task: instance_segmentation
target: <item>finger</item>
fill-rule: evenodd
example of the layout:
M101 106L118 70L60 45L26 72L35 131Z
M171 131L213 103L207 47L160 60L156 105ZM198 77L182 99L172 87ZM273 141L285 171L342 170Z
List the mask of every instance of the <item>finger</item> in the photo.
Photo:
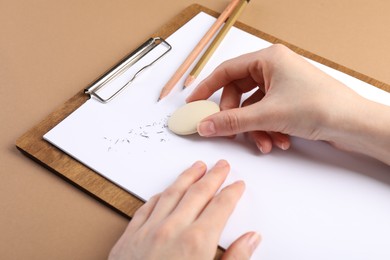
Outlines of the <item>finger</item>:
M262 75L262 67L258 60L258 54L254 53L250 53L238 57L224 62L215 69L206 79L201 82L193 92L189 96L186 101L189 102L202 99L206 99L219 89L231 82L241 79L249 78L253 78L257 84L263 85L264 81L260 75Z
M152 197L143 205L137 210L129 223L129 224L126 229L125 233L130 233L134 232L140 228L147 220L152 212L159 199L160 195L161 194L157 194Z
M240 106L242 94L252 90L252 89L257 88L257 84L250 78L246 78L244 79L238 80L228 83L223 89L223 90L220 103L221 110L225 110L238 107Z
M273 144L279 148L283 150L287 150L291 146L291 142L289 136L285 134L277 132L270 132L268 133L272 139Z
M255 142L255 143L258 148L262 153L268 152L272 149L272 144L270 143L268 135L263 131L254 131L252 132L248 132L246 135L251 141ZM253 104L261 100L264 96L265 94L260 88L256 91L248 98L243 102L242 107L245 107Z
M225 252L222 257L222 260L234 260L239 259L241 260L250 259L253 253L260 243L261 239L260 235L254 232L249 232L243 235L231 244Z
M269 137L266 132L262 131L252 131L254 132L250 132L246 135L253 141L254 141L257 147L260 151L262 153L266 153L270 152L272 148L272 144ZM262 89L260 88L259 88L248 98L242 103L242 107L245 107L253 104L261 100L265 95Z
M263 91L259 88L249 97L242 103L242 107L248 106L253 104L261 100L265 95Z
M175 182L162 192L156 205L148 220L148 225L152 226L160 222L165 218L172 212L187 190L191 185L199 180L206 172L206 166L203 162L199 161L192 165L189 169L185 170L175 181Z
M261 153L266 154L270 152L271 152L273 145L273 141L271 137L267 132L263 131L252 131L248 133L249 138L254 142Z
M208 137L217 136L228 136L240 133L258 130L262 130L267 131L266 127L269 126L266 124L272 120L272 114L266 109L257 109L261 106L265 106L259 104L264 101L262 100L257 103L249 106L222 111L214 114L204 119L198 124L197 129L200 136Z
M240 89L236 87L235 83L231 83L224 87L223 90L220 101L220 107L221 111L239 107L241 102L242 93ZM226 136L232 139L237 135L232 135L230 136Z
M255 131L249 133L250 138L254 141L259 150L263 153L269 153L272 149L272 145L276 146L283 150L287 150L290 147L291 143L288 135L276 132ZM248 98L243 102L242 106L246 106L251 105L259 101L265 96L264 92L260 89L255 92Z
M242 94L240 89L236 88L234 84L229 84L228 86L224 87L221 97L220 102L220 109L222 110L226 110L239 107L241 100Z
M271 152L273 146L277 146L279 148L283 150L286 150L290 148L291 144L291 142L289 136L282 133L276 132L254 131L250 132L247 133L247 134L250 140L254 142L259 150L264 154Z
M173 212L170 218L175 223L178 228L187 226L194 221L213 197L225 180L229 171L230 167L228 163L224 160L219 160L216 164L205 176L196 183L191 186L183 197L179 204Z
M212 199L207 206L203 211L195 222L194 227L203 229L208 231L208 235L213 239L218 240L225 226L227 221L232 213L238 201L241 197L245 189L245 185L243 181L239 181L227 186L223 189L214 197Z

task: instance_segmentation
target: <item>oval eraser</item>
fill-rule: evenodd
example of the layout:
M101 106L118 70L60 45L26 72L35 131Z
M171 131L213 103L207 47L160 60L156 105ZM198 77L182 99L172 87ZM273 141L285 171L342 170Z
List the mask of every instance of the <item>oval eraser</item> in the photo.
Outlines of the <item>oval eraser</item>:
M188 103L176 110L171 116L168 121L168 127L173 133L180 135L188 135L192 134L197 133L197 126L200 121L209 116L220 111L219 105L214 102L206 100L193 101L195 102Z

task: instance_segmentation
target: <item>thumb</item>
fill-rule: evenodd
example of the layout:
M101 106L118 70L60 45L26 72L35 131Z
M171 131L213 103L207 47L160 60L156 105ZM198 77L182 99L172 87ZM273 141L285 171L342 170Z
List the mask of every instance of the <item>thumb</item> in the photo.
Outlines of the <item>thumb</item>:
M257 124L259 123L257 118L262 118L259 116L259 112L256 113L254 105L232 109L222 111L214 114L202 120L198 125L197 129L200 136L208 137L217 136L229 136L244 132L247 132L255 130L262 130L260 129L255 129L259 127Z
M248 232L242 236L232 243L223 255L221 260L236 260L240 259L241 260L250 259L254 251L257 247L259 244L261 239L260 235L254 232Z

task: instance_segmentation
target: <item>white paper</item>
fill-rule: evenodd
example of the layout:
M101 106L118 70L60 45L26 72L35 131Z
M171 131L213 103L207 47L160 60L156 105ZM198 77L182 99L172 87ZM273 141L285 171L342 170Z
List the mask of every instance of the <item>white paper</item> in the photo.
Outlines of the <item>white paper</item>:
M226 247L243 233L254 230L262 234L263 240L252 259L272 260L281 259L390 259L390 167L375 160L362 156L349 154L336 150L326 143L310 141L294 138L292 148L287 151L273 150L271 154L261 155L254 145L247 142L240 136L234 140L219 138L206 139L195 135L184 137L173 135L166 127L167 119L172 112L185 103L185 99L194 87L182 91L184 77L170 95L161 101L156 102L161 89L192 49L216 19L202 12L166 40L174 47L169 54L138 77L134 83L108 104L102 104L92 98L44 136L46 140L128 191L145 200L166 187L185 169L197 160L203 160L211 167L216 161L223 158L230 162L232 170L225 185L237 180L245 180L246 191L229 221L220 241L221 246ZM193 86L212 71L221 62L235 56L267 47L271 44L233 27ZM375 101L390 105L390 94L349 76L314 62L317 66L363 95ZM220 92L210 98L218 103Z

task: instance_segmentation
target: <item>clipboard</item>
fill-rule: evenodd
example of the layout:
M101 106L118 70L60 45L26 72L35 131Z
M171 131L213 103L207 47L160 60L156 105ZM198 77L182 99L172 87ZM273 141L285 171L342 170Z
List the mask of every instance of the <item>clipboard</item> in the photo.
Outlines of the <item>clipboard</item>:
M24 154L50 170L60 177L74 185L127 218L132 217L135 212L143 203L142 201L106 179L89 168L58 149L42 139L43 135L87 101L89 97L81 90L58 109L45 118L42 122L35 126L19 138L16 142L17 148ZM295 46L264 32L241 23L237 22L234 26L272 43L281 43L303 56L345 73L386 91L390 92L390 86L384 83L353 70ZM152 39L157 37L166 38L191 19L200 12L204 12L213 16L217 17L218 13L200 5L195 4L186 8L179 14L155 33L151 35ZM114 67L98 78L101 79L108 74L116 67Z

